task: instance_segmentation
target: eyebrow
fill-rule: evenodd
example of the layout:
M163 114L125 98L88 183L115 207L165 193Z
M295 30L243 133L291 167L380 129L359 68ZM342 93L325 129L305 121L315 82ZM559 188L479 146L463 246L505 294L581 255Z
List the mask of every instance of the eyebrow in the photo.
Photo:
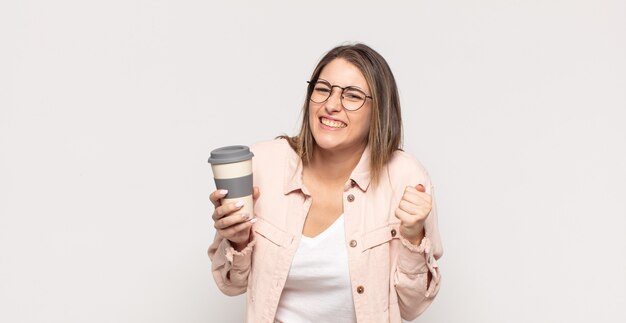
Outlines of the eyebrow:
M365 93L365 90L358 86L354 85L350 85L343 88L351 88L358 89ZM328 81L324 79L318 77L317 80L318 81L322 81L327 84L332 86L334 84L332 84Z

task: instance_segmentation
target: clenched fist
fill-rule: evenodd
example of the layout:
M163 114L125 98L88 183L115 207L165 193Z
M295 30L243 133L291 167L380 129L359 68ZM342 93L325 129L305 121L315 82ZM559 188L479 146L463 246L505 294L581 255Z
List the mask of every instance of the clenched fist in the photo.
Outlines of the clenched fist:
M424 236L424 223L432 208L432 196L426 193L423 184L419 184L415 187L409 186L406 187L404 193L397 209L396 208L395 216L401 221L400 232L403 237L416 245L419 245Z

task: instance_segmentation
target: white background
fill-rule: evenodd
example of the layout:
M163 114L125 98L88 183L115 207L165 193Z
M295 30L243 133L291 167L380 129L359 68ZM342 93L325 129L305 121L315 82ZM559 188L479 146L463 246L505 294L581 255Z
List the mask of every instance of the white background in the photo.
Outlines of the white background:
M419 1L311 1L301 4L259 1L212 2L196 0L180 1L17 1L0 2L0 322L242 322L246 299L223 296L213 284L206 250L213 237L208 194L214 189L207 159L210 149L229 144L249 144L285 133L295 135L307 80L318 59L330 48L348 41L362 41L380 52L390 63L400 87L405 129L405 149L425 163L437 187L444 255L442 259L443 285L439 296L418 322L626 322L626 4L622 1L493 0Z

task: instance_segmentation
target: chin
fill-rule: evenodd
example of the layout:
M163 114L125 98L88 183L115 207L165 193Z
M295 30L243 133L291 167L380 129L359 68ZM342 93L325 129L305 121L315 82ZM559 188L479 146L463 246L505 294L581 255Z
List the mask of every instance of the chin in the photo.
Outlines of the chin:
M330 150L340 148L343 146L342 143L335 140L330 140L327 138L315 138L315 145L319 148L326 150Z
M315 146L321 149L329 151L338 151L348 149L352 149L357 147L363 144L363 142L358 142L348 141L337 138L329 138L325 136L314 136L315 140Z

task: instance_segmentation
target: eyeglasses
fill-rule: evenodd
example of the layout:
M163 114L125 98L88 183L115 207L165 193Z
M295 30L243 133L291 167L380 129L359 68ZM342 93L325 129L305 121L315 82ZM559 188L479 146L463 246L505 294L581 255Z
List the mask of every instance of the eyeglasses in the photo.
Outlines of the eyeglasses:
M342 90L340 98L343 108L350 111L355 111L361 108L364 104L367 98L372 99L372 97L367 95L361 90L353 86L343 87L336 85L332 85L327 81L320 79L307 82L310 88L310 100L315 103L324 103L330 98L333 88L337 87Z

